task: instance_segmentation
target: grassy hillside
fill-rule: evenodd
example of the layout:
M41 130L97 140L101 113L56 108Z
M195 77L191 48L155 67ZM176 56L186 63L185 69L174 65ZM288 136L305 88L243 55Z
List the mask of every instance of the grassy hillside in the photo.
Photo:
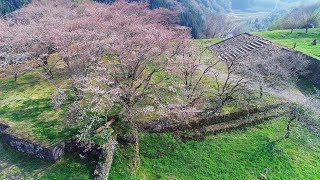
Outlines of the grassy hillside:
M279 30L273 31L261 32L253 33L259 35L260 35L273 41L281 45L285 46L289 48L293 48L294 44L297 43L296 48L296 50L300 51L317 58L320 59L320 29L316 28L318 29L310 29L310 30L306 35L305 30L301 29L302 30L295 30L291 35L290 30ZM318 44L315 46L311 45L311 44L314 39L318 39Z
M320 176L320 145L319 138L302 128L297 124L292 136L288 140L283 139L287 122L287 118L279 118L266 123L243 130L228 132L215 136L207 135L205 139L200 141L184 141L177 140L170 134L140 134L141 164L136 177L131 176L130 160L133 155L133 151L129 146L119 145L116 154L109 179L209 179L213 177L217 179L257 179L259 175L266 167L269 171L268 179L315 179ZM14 82L12 77L0 78L0 122L6 123L12 126L12 130L16 135L21 136L50 145L68 138L77 133L77 128L72 128L64 125L64 119L66 112L66 108L56 111L51 107L51 96L55 88L34 73L27 73ZM0 142L0 179L91 179L94 166L91 162L80 161L78 155L67 155L54 165L35 158L31 158L16 151ZM197 40L201 45L206 46L221 41L221 39L213 39L209 40Z
M290 138L286 140L283 139L287 122L287 118L281 118L244 130L240 130L222 134L215 136L207 136L205 140L201 141L190 141L184 142L174 139L171 135L165 134L145 134L141 135L141 157L142 163L138 173L137 179L209 179L213 177L217 179L258 179L260 173L266 168L269 170L268 175L268 179L315 179L320 176L320 143L317 137L311 134L306 130L302 130L304 133L298 130L300 126L296 124L296 130ZM126 165L129 163L128 159L132 154L129 147L121 147L117 152L115 157L110 179L130 179L129 172L131 168Z

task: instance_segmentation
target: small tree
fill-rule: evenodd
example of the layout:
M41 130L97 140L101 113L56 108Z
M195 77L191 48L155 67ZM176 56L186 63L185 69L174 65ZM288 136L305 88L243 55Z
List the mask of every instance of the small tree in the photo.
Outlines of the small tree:
M289 112L289 119L286 129L286 133L284 137L286 139L288 139L290 136L291 132L292 124L294 121L298 121L299 122L302 115L302 111L301 108L300 108L295 105L294 105L290 107Z
M302 14L302 20L301 24L303 28L305 28L307 34L309 28L317 27L319 25L320 9L320 3L315 4L306 6L305 6L301 8Z
M291 31L290 33L292 34L295 28L296 29L300 27L300 23L299 18L300 20L302 13L301 15L301 10L297 9L296 9L294 10L293 10L288 14L281 20L281 26L285 29L290 29Z
M213 114L217 112L223 108L223 106L230 102L235 94L240 92L246 84L247 83L245 79L246 78L236 76L237 70L240 67L236 62L232 61L226 61L224 62L227 68L227 73L223 75L224 74L215 73L215 77L216 89L215 88L216 93L214 94L216 94L215 98L211 99L211 103L212 105L208 109L209 114Z

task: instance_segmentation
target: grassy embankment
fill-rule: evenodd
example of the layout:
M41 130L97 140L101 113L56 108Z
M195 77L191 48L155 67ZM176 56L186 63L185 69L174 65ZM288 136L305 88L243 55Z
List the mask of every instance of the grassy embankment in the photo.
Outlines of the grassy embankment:
M313 135L302 127L303 134L300 130L300 126L296 124L296 130L289 139L283 140L287 121L287 118L280 118L243 130L239 130L221 134L214 136L208 135L204 141L190 141L184 142L174 139L170 134L142 134L140 143L141 147L141 165L136 178L130 177L129 159L132 154L130 148L122 146L117 150L112 169L110 179L213 179L258 179L260 173L266 168L269 170L268 175L268 179L315 179L320 176L320 144L319 137Z

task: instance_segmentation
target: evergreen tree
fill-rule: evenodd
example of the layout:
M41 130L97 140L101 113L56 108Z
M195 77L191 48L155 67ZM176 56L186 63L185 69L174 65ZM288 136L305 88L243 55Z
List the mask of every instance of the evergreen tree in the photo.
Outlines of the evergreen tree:
M27 3L31 2L31 0L0 0L0 14L4 15L5 14L9 13L21 7Z
M191 27L192 29L191 33L194 38L200 38L203 28L203 26L204 22L201 14L197 11L191 8L192 9L189 9L184 12L180 13L179 18L180 16L180 24L184 26Z

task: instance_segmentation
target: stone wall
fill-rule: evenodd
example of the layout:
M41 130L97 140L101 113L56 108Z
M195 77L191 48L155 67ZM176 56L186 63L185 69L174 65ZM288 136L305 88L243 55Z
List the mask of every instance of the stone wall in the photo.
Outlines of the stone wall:
M9 130L11 128L8 126L0 123L0 133L2 138L5 143L9 145L15 149L19 151L45 160L51 162L55 162L58 160L67 152L82 154L87 158L96 160L100 157L101 151L100 147L98 145L83 141L81 141L76 138L67 141L63 141L55 145L48 147L17 137L11 134Z
M103 146L102 149L99 159L98 163L94 172L94 179L97 180L104 180L108 179L109 174L112 164L117 142L115 139L115 137L112 137L108 142L108 143Z
M94 174L94 179L100 180L104 180L108 177L111 166L113 160L113 156L115 151L117 142L115 137L111 138L110 139L107 144L101 147L93 143L85 141L79 140L78 138L74 138L70 140L59 143L51 147L46 147L36 143L16 137L9 132L10 126L0 123L0 134L4 142L19 151L28 154L45 160L51 162L55 162L61 158L66 152L81 154L85 159L93 159L98 162L95 169Z
M0 123L0 133L1 133L10 127L10 126L3 124Z
M12 147L17 150L24 153L46 160L50 162L55 162L61 158L64 154L66 145L66 143L64 142L59 143L51 147L46 147L42 145L29 141L13 136L15 135L10 134L9 128L10 127L2 124L0 126L0 130L2 138L4 142Z
M199 116L189 121L178 122L173 120L163 119L159 119L159 120L142 123L139 123L138 126L139 130L143 132L157 133L172 132L189 129L197 129L203 127L221 123L225 122L225 123L233 121L242 118L248 117L248 115L264 112L267 112L271 110L276 109L284 105L282 103L278 104L263 106L265 107L247 109L239 110L239 111L224 115L215 115L209 116L203 117L205 116Z

